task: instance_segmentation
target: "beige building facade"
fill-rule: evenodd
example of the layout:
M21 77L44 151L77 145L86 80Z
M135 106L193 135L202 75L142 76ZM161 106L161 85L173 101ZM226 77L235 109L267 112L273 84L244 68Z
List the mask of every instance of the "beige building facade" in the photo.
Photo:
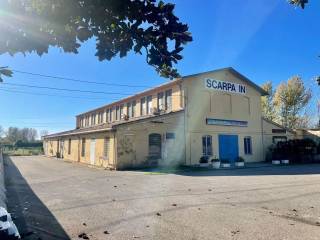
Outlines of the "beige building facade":
M261 96L268 94L264 90L232 68L225 68L207 72L183 77L162 85L121 100L81 114L76 117L76 128L73 130L49 135L44 137L44 149L46 155L63 158L67 160L114 169L120 169L160 165L197 165L202 155L227 160L232 163L239 157L243 157L246 162L255 162L264 161L266 156L268 147L273 143L294 137L293 132L263 118L261 108Z

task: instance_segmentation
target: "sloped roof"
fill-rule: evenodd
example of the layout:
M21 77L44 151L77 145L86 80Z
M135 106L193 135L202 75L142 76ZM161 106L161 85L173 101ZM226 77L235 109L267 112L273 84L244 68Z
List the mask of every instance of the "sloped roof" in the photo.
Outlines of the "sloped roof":
M293 133L294 135L295 131L292 129L290 129L283 126L279 124L264 117L262 117L263 120L273 125L286 130L289 132Z

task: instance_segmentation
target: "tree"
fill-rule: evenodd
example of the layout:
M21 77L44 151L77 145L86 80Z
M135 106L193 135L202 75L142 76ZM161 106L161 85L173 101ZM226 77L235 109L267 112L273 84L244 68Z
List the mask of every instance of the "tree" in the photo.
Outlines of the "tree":
M308 0L289 0L289 3L297 6L302 8L303 10L305 7L305 6L308 2Z
M21 136L19 132L19 129L16 127L9 127L7 131L6 132L6 141L7 139L10 143L14 143L18 140L20 140Z
M135 53L142 54L145 50L147 63L155 68L157 72L166 77L178 77L179 75L173 65L183 58L181 54L183 46L193 40L188 30L188 25L181 23L174 13L175 5L161 1L151 0L97 0L93 1L73 0L8 0L0 2L0 8L2 12L8 14L0 14L0 30L1 34L0 43L0 54L8 53L12 55L19 53L28 53L35 52L39 55L47 53L50 46L58 47L69 53L77 53L82 43L92 38L96 41L96 55L100 61L109 60L118 55L124 58L132 49Z
M275 121L276 117L276 113L274 107L273 101L274 93L272 85L272 82L268 82L262 85L262 87L267 93L268 91L268 95L266 96L261 97L261 101L262 113L265 118L272 121Z
M289 128L293 128L297 127L298 120L300 116L299 115L308 103L311 98L311 91L308 89L306 89L301 78L297 76L290 78L287 83L281 83L276 90L274 97L274 104L278 113L281 122L284 126Z
M37 130L33 128L22 128L22 129L15 127L9 127L6 133L6 140L9 142L13 144L18 141L27 142L31 142L35 141L38 135Z
M40 133L40 137L41 137L45 136L49 134L49 131L47 130L41 130Z
M33 128L29 128L28 131L27 140L28 142L32 142L35 141L38 136L38 134L37 130Z
M0 138L3 136L4 132L4 130L2 126L0 124Z
M0 67L0 83L3 82L3 76L10 77L12 77L12 71L7 68L9 67Z

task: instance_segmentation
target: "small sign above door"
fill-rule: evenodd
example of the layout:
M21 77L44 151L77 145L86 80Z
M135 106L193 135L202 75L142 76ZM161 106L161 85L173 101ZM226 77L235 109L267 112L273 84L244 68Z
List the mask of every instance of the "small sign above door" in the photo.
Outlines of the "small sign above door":
M247 127L248 123L247 121L230 120L220 119L215 119L207 118L206 120L206 124L209 125L213 125L230 126Z

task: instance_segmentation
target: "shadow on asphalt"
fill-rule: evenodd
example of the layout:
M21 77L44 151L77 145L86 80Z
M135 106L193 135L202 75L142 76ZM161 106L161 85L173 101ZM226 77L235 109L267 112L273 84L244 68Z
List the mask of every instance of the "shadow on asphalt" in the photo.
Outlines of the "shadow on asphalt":
M58 221L32 190L18 169L10 158L10 157L5 156L4 160L6 192L7 196L7 204L8 210L12 215L21 235L23 239L32 240L68 240L70 239Z
M269 166L253 167L233 169L205 169L192 167L172 168L169 169L165 168L158 168L142 170L134 170L140 172L144 172L151 175L164 174L173 174L177 175L198 177L209 176L255 176L278 175L305 175L320 174L320 163L314 163L312 164L291 165L287 166L273 166L270 164Z

